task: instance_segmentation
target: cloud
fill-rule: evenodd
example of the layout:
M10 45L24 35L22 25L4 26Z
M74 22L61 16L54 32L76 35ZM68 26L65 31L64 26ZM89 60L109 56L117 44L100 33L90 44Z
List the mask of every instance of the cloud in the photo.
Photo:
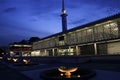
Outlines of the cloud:
M3 10L4 13L8 13L16 11L16 7L11 7Z
M23 39L28 39L33 36L37 36L41 38L51 34L54 34L52 33L51 33L48 31L41 30L37 29L39 30L34 30L30 28L23 27L17 26L17 27L12 25L6 24L0 24L1 30L0 36L1 40L0 45L8 45L10 43L19 41Z
M71 25L78 24L82 24L88 21L86 20L88 19L82 18L84 19L75 20L67 24L73 24Z
M13 25L2 23L1 25L0 23L1 30L2 30L0 35L8 36L11 35L17 36L15 35L23 36L27 36L34 35L32 36L37 35L37 37L40 33L41 37L43 37L48 34L53 34L51 32L42 30L43 29L33 29L30 27L26 27L23 25L22 27L17 25ZM8 33L9 33L9 34L8 35Z
M0 0L0 4L4 4L8 2L8 0Z
M119 10L120 12L120 0L115 0L117 1L113 0L93 0L95 1L87 0L67 0L65 1L69 3L68 4L66 3L67 4L69 8L74 9L82 8L85 9L83 7L87 6L91 5L89 6L93 6L97 9L95 10L99 9L98 10L105 8L111 7L116 10ZM71 1L71 2L70 3L70 1Z
M60 0L32 0L30 1L29 2L29 7L31 11L31 15L33 16L37 16L35 15L40 16L44 16L42 15L47 14L55 11L56 10L60 9L61 5L62 4L57 4L61 2Z
M0 16L0 26L1 30L2 30L0 35L5 34L1 37L8 36L6 37L5 38L7 43L7 40L11 39L11 37L16 39L14 40L17 40L22 38L24 39L30 36L38 36L43 37L54 33L59 31L61 28L62 27L58 28L55 26L61 26L61 20L60 16L61 12L61 6L62 8L61 1L63 0L0 0L0 12L2 11L3 14L1 15ZM65 5L68 15L68 27L72 27L70 26L76 27L76 25L91 22L105 17L120 11L120 0L115 0L117 1L111 0L92 0L94 1L88 0L65 0ZM4 15L4 12L5 13L12 13L9 15ZM5 40L1 40L4 41L5 41ZM14 11L14 15L13 13Z

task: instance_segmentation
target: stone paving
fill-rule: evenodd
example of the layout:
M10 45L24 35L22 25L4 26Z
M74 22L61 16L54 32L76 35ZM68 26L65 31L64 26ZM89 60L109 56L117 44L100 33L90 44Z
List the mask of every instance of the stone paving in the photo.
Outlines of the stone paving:
M7 79L14 80L43 80L40 77L40 72L44 70L49 69L60 67L62 65L67 65L65 64L42 64L31 66L12 66L12 64L6 64L6 63L4 64L0 62L0 75L1 79L0 80L9 80ZM85 68L92 69L95 71L96 71L96 76L90 80L120 80L120 64L118 63L83 63L81 64L72 64L73 66L77 66L81 68Z
M89 68L88 67L92 69L96 72L96 76L90 80L120 80L120 68L119 70L117 69L118 70L112 69L112 68L111 66L108 70L107 67L109 66L111 65L109 65L103 69L104 66L105 66L107 65L102 65L102 63L100 66L100 64L95 67L95 65L93 64L81 64L83 65L78 67L83 67L88 66L85 68ZM46 68L48 67L42 69L32 70L26 71L22 71L20 72L34 80L42 80L40 77L40 72L44 70L50 69L57 68L59 65L58 66L54 65L52 65L48 66L50 65L45 65L50 67ZM110 64L113 66L117 66L118 65L119 67L119 64L113 64L115 65ZM32 76L33 75L35 76Z
M96 72L96 76L93 78L89 80L120 80L120 72L109 71L101 70L95 70ZM44 70L45 69L42 70L41 69L37 70L25 71L22 72L22 73L27 76L34 80L43 80L38 76L40 76L40 72ZM49 67L49 69L50 69L50 68ZM33 75L34 75L34 76L33 77Z
M4 64L0 61L0 80L33 80L28 77L22 74L16 70L11 68Z

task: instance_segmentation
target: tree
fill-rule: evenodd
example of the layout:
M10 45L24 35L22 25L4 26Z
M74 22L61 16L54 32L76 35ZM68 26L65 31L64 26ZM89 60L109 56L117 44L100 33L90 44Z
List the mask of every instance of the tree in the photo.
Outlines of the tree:
M32 43L40 40L40 38L38 37L32 37L29 39L29 43Z
M28 41L27 40L23 40L18 43L20 44L28 44Z

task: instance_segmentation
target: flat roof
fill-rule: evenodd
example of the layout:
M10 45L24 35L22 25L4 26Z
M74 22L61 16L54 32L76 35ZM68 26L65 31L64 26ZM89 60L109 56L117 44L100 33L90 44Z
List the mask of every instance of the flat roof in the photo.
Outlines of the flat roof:
M117 14L103 18L92 22L90 22L86 24L79 26L76 27L68 30L65 32L61 32L48 36L43 38L38 41L36 42L38 42L45 39L59 35L65 34L69 32L73 31L87 27L100 23L110 20L111 20L115 19L120 18L120 13L117 13Z

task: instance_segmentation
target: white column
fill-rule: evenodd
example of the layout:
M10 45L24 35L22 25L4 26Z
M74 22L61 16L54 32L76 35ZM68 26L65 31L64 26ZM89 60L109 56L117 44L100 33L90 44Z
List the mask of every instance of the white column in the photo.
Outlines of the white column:
M78 46L76 46L76 55L79 55L78 48Z
M94 43L94 47L95 55L97 55L97 45L98 44Z
M69 52L68 52L70 55L70 51L71 47L69 45Z
M59 53L59 48L57 48L57 56L61 55Z
M42 56L40 49L39 51L39 56Z
M44 56L48 56L47 53L46 49L44 50L45 54Z
M55 53L54 50L55 49L52 49L53 57Z

